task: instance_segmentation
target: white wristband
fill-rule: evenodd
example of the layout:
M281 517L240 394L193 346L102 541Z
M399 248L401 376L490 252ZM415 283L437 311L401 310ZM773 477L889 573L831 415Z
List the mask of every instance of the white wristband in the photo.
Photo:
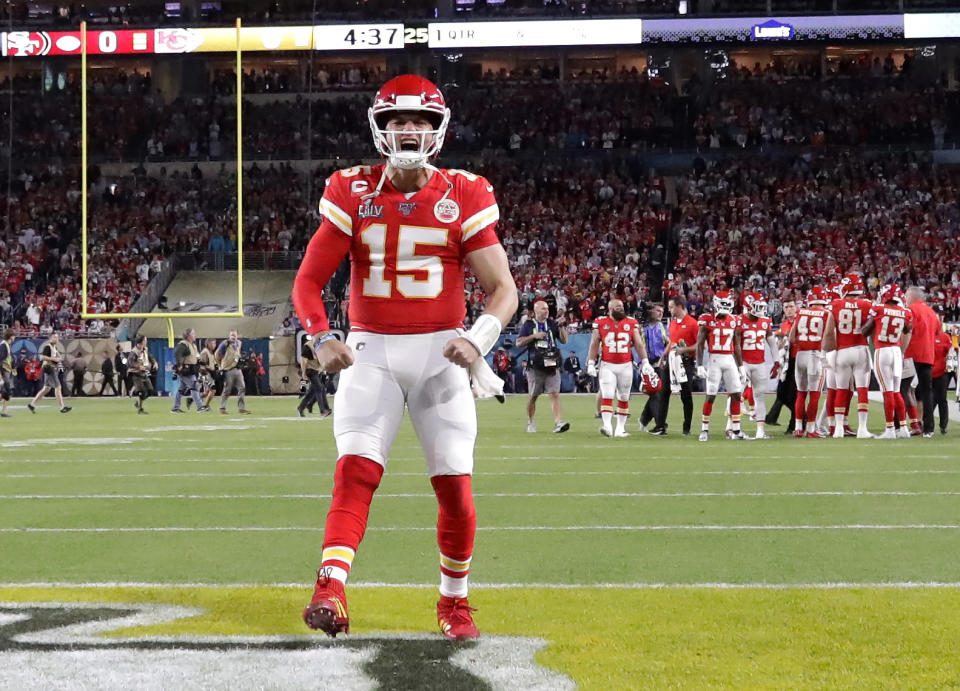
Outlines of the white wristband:
M499 319L493 315L489 314L482 314L473 325L470 330L464 333L463 337L470 341L478 351L481 356L487 355L498 339L502 330L502 325Z

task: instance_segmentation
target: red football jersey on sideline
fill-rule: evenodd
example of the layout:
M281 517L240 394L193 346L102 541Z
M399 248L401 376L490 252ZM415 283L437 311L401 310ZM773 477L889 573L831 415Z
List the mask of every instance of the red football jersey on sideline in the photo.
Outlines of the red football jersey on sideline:
M598 330L600 341L600 360L616 365L632 361L633 336L634 330L640 327L636 319L628 317L616 322L612 317L604 316L594 322L593 328Z
M392 334L433 332L461 327L465 314L464 285L464 258L467 253L499 243L494 230L500 215L492 187L485 178L461 170L451 169L434 173L424 188L411 195L399 192L386 177L378 196L365 200L361 198L377 189L385 164L373 166L359 166L335 172L327 181L319 208L325 220L350 237L351 279L349 317L353 329Z
M858 346L867 346L867 338L861 334L861 329L866 322L872 305L870 301L862 298L834 299L829 308L834 317L837 334L837 340L836 344L837 350Z
M741 345L743 362L753 364L762 364L765 359L765 346L767 338L771 331L772 324L770 319L765 317L757 318L751 321L751 316L743 315L739 318L738 329L741 334Z
M798 351L816 351L821 350L824 333L829 313L826 308L814 307L807 307L798 310L797 315L794 321L796 328L796 336L795 347Z
M902 335L906 325L911 324L913 320L913 313L908 309L890 305L874 305L869 312L868 318L875 321L873 336L875 348L896 346L900 345Z
M706 343L707 351L712 354L734 354L734 338L738 325L738 317L730 315L720 318L715 315L703 314L699 319L700 326L707 329L707 338Z

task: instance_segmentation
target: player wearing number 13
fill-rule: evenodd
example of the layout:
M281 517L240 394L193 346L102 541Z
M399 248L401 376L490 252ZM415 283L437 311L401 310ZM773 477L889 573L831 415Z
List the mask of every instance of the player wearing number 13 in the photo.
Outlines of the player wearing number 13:
M883 439L893 439L899 437L894 428L895 416L899 416L900 426L899 438L910 438L906 425L906 409L904 400L900 392L900 385L903 372L903 354L909 345L912 329L912 312L903 306L903 298L899 288L894 284L886 284L878 291L877 302L871 309L862 330L864 336L873 336L874 348L874 369L883 394L886 429L878 438Z
M350 632L344 585L366 526L371 500L380 481L406 408L426 457L426 464L439 505L438 528L441 580L437 615L442 633L453 640L479 636L467 599L467 584L476 527L471 481L477 424L474 400L466 367L476 371L517 308L517 292L505 253L494 231L500 213L490 185L481 177L457 170L440 170L429 163L442 145L450 114L436 85L416 75L403 75L387 82L377 93L368 116L374 142L387 164L342 170L329 177L320 205L323 221L310 242L295 281L293 296L298 315L314 341L318 362L326 373L341 371L334 409L334 431L339 457L335 471L333 495L325 527L322 559L314 596L302 615L307 625L333 635ZM350 332L344 344L331 335L321 292L347 253L351 262ZM469 331L463 332L465 264L471 267L487 295L486 309Z
M869 406L868 391L871 375L870 355L866 337L860 331L868 318L873 303L863 298L864 286L859 276L851 274L841 280L840 289L844 297L831 302L824 338L823 349L826 353L836 350L835 372L837 392L833 411L836 422L834 438L842 438L846 411L852 395L849 384L854 383L858 397L858 438L873 438L867 427Z

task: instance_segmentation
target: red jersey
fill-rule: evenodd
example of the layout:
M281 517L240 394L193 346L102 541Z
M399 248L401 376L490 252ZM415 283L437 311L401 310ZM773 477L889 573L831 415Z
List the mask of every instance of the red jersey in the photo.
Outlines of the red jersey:
M934 339L937 332L941 330L940 321L937 315L925 302L916 301L909 308L913 316L913 334L905 357L913 358L915 362L929 364L934 363Z
M771 320L765 317L752 319L747 315L742 315L739 319L737 328L741 334L741 346L743 362L753 364L762 364L765 359L765 346L767 338L771 333L772 325Z
M936 379L946 374L947 358L949 352L952 347L952 341L949 335L941 330L936 335L934 341L934 361L932 369L932 378Z
M669 322L669 338L672 343L677 344L681 341L684 341L686 347L695 346L697 339L699 326L697 320L688 314L682 320L672 319Z
M705 328L707 332L706 346L708 352L715 355L720 354L734 354L734 338L738 325L738 318L733 315L727 315L721 318L715 315L703 314L698 321L701 328Z
M385 163L373 166L359 166L335 172L328 180L319 207L324 220L317 235L335 228L349 239L348 249L351 261L350 321L354 329L388 334L425 333L461 327L465 313L464 288L464 258L468 253L499 243L494 230L500 214L491 184L484 178L458 169L436 171L422 189L410 195L398 191L387 176L377 196L366 199L379 186ZM316 303L321 297L297 292L293 295L310 334L329 328ZM312 254L334 251L311 243L300 271L321 264Z
M900 346L901 338L907 324L912 324L913 316L909 309L885 304L883 305L874 305L869 312L868 319L875 321L873 334L874 348Z
M867 345L867 338L861 334L861 329L866 322L873 304L864 298L836 299L831 304L829 310L833 314L836 326L836 346L837 350L853 347Z
M618 321L608 316L598 318L594 323L592 327L598 331L601 346L600 359L611 364L619 364L632 362L633 332L640 327L636 319L628 317Z
M796 352L803 351L819 351L821 347L829 312L826 308L814 307L798 309L797 315L794 321L796 328L795 344Z

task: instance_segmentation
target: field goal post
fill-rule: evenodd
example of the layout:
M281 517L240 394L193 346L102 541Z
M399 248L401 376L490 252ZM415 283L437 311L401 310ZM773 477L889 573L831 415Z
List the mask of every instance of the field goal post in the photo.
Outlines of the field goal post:
M165 319L167 323L168 345L172 348L175 343L174 318L243 318L243 218L242 167L243 163L242 142L242 81L241 20L237 17L236 22L236 151L237 173L236 186L237 218L237 311L231 312L193 313L171 312L89 313L88 308L88 210L87 81L87 22L81 22L81 216L82 256L81 319L87 320L102 319Z

